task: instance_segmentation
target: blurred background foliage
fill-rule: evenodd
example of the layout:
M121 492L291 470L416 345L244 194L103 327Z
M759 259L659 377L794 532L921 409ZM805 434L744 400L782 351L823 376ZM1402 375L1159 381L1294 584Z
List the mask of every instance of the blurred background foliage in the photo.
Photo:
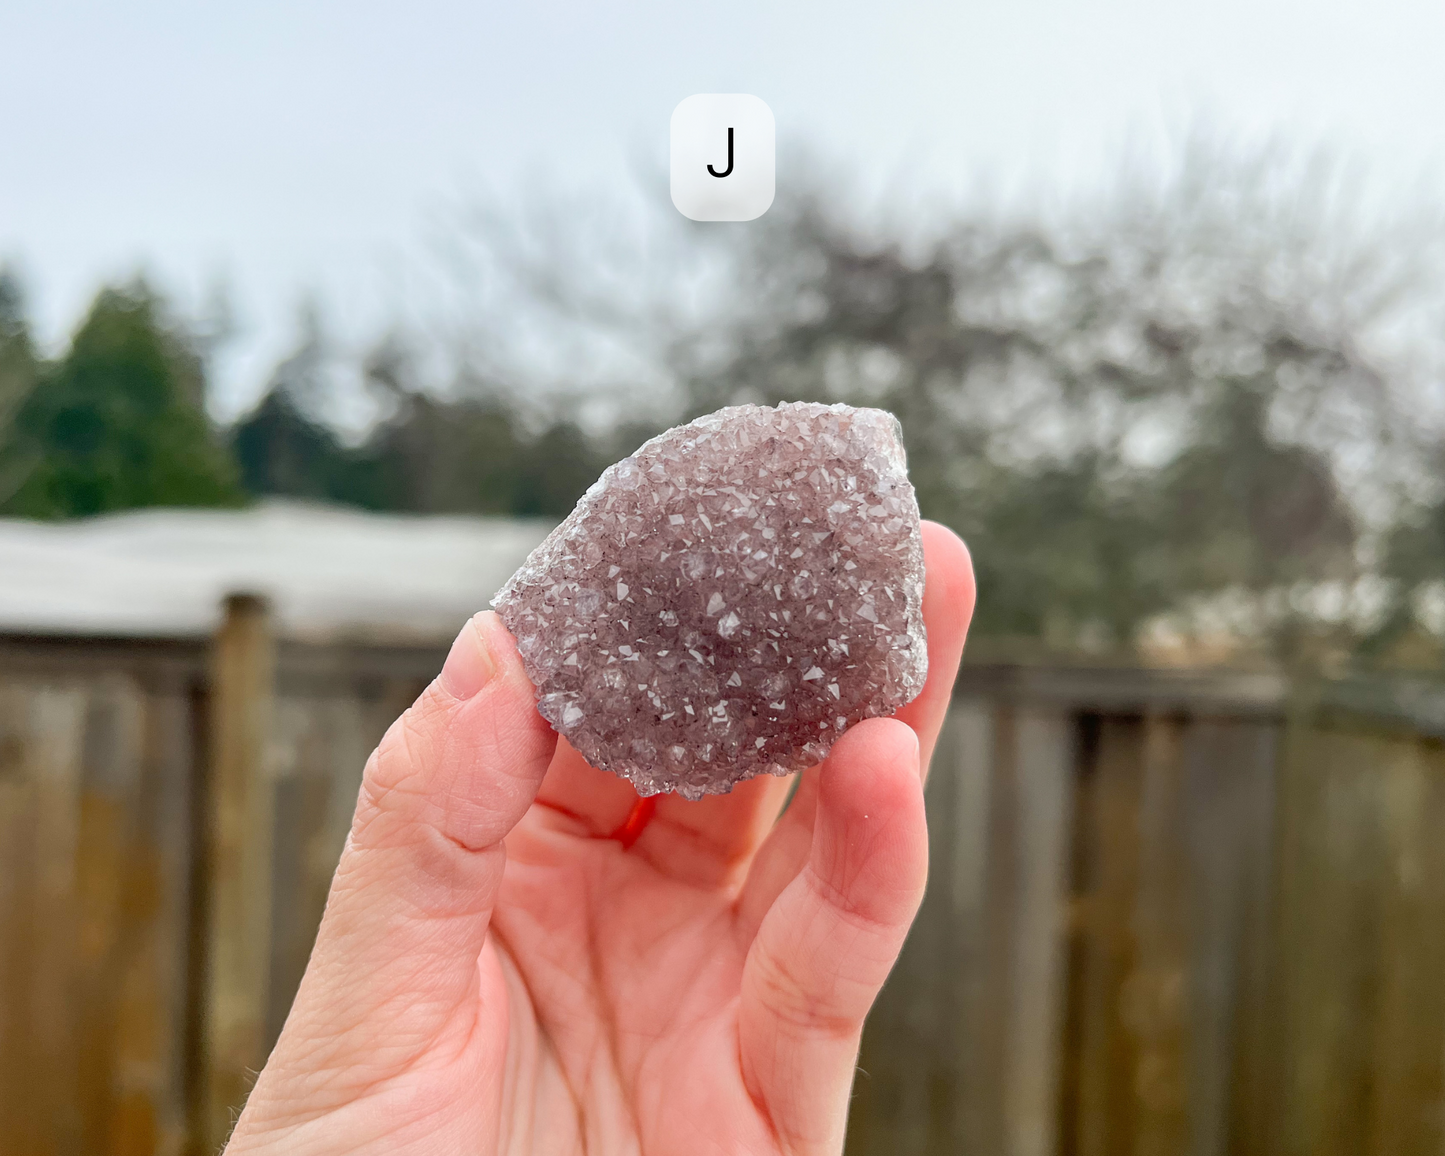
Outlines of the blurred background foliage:
M154 504L223 506L272 495L419 514L472 513L561 518L602 469L669 424L729 403L812 399L884 406L901 418L923 513L955 527L972 546L981 586L974 649L1173 660L1445 668L1445 400L1435 341L1441 333L1437 224L1426 220L1364 224L1329 165L1202 152L1162 184L1139 182L1044 221L962 209L921 231L904 214L860 216L820 190L791 197L747 229L690 227L662 203L639 219L592 219L569 231L565 205L517 217L476 212L458 224L454 248L502 289L506 307L480 304L444 337L391 331L355 358L351 384L374 416L359 429L339 423L335 361L317 309L302 310L296 349L276 367L253 410L225 429L206 417L206 369L214 340L174 316L144 282L103 289L65 351L49 359L34 348L18 279L0 276L0 513L53 520ZM510 358L513 329L560 356ZM429 354L439 342L454 353L442 372Z

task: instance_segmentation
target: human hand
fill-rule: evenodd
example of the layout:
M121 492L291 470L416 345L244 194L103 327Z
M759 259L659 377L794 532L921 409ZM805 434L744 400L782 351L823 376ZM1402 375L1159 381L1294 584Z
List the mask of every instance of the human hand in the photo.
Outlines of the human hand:
M973 577L966 549L948 530L924 523L929 676L923 694L891 719L867 720L844 734L824 764L804 772L793 802L779 818L791 781L762 776L698 803L664 796L641 834L625 827L639 799L627 781L589 767L539 716L514 643L494 613L479 614L462 630L438 679L389 731L368 763L357 811L307 971L284 1029L241 1116L226 1153L346 1154L637 1153L840 1153L862 1022L899 952L922 896L928 862L922 779L946 709L973 604Z

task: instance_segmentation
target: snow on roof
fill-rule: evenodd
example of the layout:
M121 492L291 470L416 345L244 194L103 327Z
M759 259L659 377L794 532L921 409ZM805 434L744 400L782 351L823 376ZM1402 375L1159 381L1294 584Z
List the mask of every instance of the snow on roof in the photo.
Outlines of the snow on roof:
M209 635L219 622L221 600L232 592L262 594L271 599L282 635L311 640L361 639L439 642L449 639L470 614L482 608L550 529L548 523L500 518L398 516L287 502L273 502L238 511L164 509L139 511L61 524L0 519L0 633L182 638Z

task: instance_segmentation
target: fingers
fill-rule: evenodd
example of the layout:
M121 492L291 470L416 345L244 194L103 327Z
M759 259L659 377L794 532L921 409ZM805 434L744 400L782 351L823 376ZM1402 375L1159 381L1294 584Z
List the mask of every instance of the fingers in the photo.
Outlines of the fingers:
M636 849L668 876L693 886L734 890L740 886L758 848L772 828L792 786L792 777L759 776L736 785L730 793L689 801L673 795L661 798L655 817L639 841Z
M897 720L862 722L840 739L819 777L814 828L807 862L780 894L762 922L745 962L739 1016L740 1045L744 1077L755 1101L766 1114L784 1150L801 1153L841 1151L847 1102L863 1021L896 958L922 897L927 868L927 841L917 735Z
M807 808L794 809L787 831L772 834L779 810L786 799L790 781L762 778L740 785L730 794L693 802L666 796L634 851L672 876L693 885L735 887L746 873L746 890L762 893L749 899L748 906L763 912L799 867L807 851L807 843L791 836ZM921 696L896 714L918 732L926 768L948 705L974 602L974 579L968 551L958 536L939 524L924 521L922 531L926 569L923 611L928 635L929 677ZM581 834L604 837L624 821L638 796L625 781L592 768L564 742L558 744L557 754L538 799L553 812L546 820L564 825ZM767 869L759 874L751 865L765 839L776 838L792 847L792 854L769 853Z
M974 605L974 579L970 557L964 543L949 529L932 522L922 523L926 570L923 610L928 637L929 667L927 682L919 697L898 711L895 718L908 724L918 736L924 776L947 710ZM806 780L792 805L757 852L738 901L739 934L750 937L776 899L809 857L813 809Z
M331 1041L339 1045L351 1027L359 1026L404 1048L409 1041L423 1047L478 984L477 962L505 861L501 841L531 805L555 746L555 734L535 710L533 692L509 634L493 612L475 616L457 637L441 674L389 731L369 761L352 829L335 878L312 959L286 1031L313 1035L318 1018ZM390 1017L404 1021L391 1036Z
M613 830L624 820L639 797L629 782L620 776L594 768L563 738L557 742L555 753L537 797L548 822L581 835L600 837Z
M763 776L738 784L730 793L691 801L672 795L657 796L658 806L632 851L664 874L688 885L710 888L735 888L741 883L756 850L773 825L792 784L791 778ZM562 739L540 792L538 821L590 838L608 838L626 821L639 797L625 779L592 768Z
M922 525L926 570L923 612L927 633L929 665L927 682L919 697L899 710L895 716L913 728L920 738L922 767L925 775L949 704L975 602L975 582L969 550L955 533L940 524L925 521Z
M766 914L786 886L794 879L810 855L822 767L813 767L803 772L793 799L755 855L737 902L736 916L738 933L743 944L750 943Z

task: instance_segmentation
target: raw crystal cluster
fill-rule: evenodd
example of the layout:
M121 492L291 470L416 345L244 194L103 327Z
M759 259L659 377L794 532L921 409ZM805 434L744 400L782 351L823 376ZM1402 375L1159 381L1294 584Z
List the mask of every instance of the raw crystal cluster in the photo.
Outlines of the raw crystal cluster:
M818 763L846 728L867 717L889 714L920 693L928 663L921 609L924 570L919 518L896 419L881 410L791 403L727 408L660 435L602 474L566 520L538 547L492 602L513 635L538 694L538 711L594 766L624 775L643 796L671 790L690 798L728 791L737 782L761 773L785 774Z

